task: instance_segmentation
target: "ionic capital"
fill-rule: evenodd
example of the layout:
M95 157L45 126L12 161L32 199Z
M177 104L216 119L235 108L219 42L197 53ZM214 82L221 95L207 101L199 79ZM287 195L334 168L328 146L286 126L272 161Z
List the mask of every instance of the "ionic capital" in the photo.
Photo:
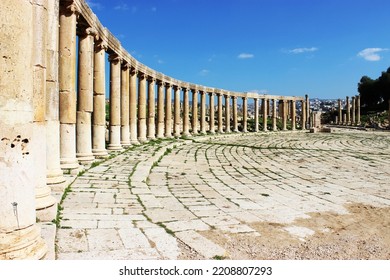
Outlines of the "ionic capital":
M148 76L147 80L151 83L153 83L151 82L155 83L157 79L153 76Z
M109 62L113 63L115 64L120 63L122 62L122 58L117 54L115 53L111 53L113 54L110 54L108 58Z
M131 67L130 71L130 75L135 76L133 75L138 75L138 69L133 67Z
M80 13L80 12L75 3L74 0L66 0L68 1L63 1L61 4L62 8L60 10L62 15L63 14L69 16L75 14L77 17Z
M108 45L105 41L99 40L101 41L96 41L95 44L95 51L98 52L102 50L104 50L106 52L108 49Z
M138 77L141 79L147 79L148 77L148 75L142 72L138 72Z
M131 68L131 67L130 63L129 63L125 61L124 61L121 66L122 70L125 70L126 72L126 70Z

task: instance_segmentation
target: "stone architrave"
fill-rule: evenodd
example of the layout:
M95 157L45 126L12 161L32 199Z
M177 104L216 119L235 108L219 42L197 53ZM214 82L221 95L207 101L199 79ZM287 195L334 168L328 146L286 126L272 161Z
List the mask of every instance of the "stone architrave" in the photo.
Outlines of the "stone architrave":
M129 115L130 123L130 140L131 144L136 145L140 144L138 140L137 121L137 82L138 70L134 68L131 68L130 71L130 117Z
M109 125L109 139L108 150L122 150L121 139L121 126L120 113L121 109L120 105L121 99L120 89L121 81L120 83L121 71L121 65L122 59L116 54L114 53L109 55L110 69L110 91L109 104L110 108Z
M157 138L164 138L164 82L162 81L158 81L157 84L158 89L157 98Z
M247 126L247 97L242 97L243 105L243 113L242 124L243 128L242 132L246 133L247 131L248 133Z
M192 128L192 134L194 135L198 134L198 91L196 88L191 90L192 92L192 120L191 124Z
M183 136L189 136L191 135L189 131L189 92L188 88L183 87Z
M78 52L79 50L78 65L78 80L77 110L76 114L77 118L76 123L76 156L79 162L83 164L91 163L94 159L92 151L92 124L93 98L93 69L94 47L94 37L97 31L87 26L84 30L80 28L79 39L79 45Z
M78 12L75 5L70 2L63 2L60 7L59 30L59 108L60 130L60 161L62 169L75 169L80 167L76 158L76 80L76 25Z
M130 65L127 63L123 63L121 69L121 145L124 147L128 147L131 145L130 136L130 98L129 83Z
M267 125L268 123L268 103L266 98L263 98L262 102L263 106L262 105L263 113L262 111L263 117L263 131L268 131Z
M147 134L146 113L146 84L148 77L146 74L140 72L138 76L139 80L139 84L138 93L139 91L138 100L138 142L143 143L147 142Z
M217 103L218 113L218 118L217 116L218 122L217 126L218 128L218 133L223 133L223 109L222 98L222 94L220 93L216 93L217 95L218 105Z
M180 109L180 97L181 87L177 86L174 86L174 137L178 137L177 138L181 136L181 128Z
M0 51L2 62L0 66L0 128L0 202L0 260L23 259L42 259L47 251L47 247L40 235L40 229L36 223L36 203L35 198L36 186L41 183L41 176L46 180L46 142L45 127L45 114L46 100L44 92L38 92L38 84L46 85L45 68L39 71L37 63L42 57L46 57L44 41L47 31L40 29L46 26L36 14L47 8L42 1L21 1L16 4L13 0L1 0L0 19L1 30L0 35L1 46ZM37 53L37 44L42 45L42 53Z
M58 70L59 57L58 48L59 30L58 26L59 18L59 0L47 2L47 10L48 18L46 50L46 133L46 167L47 171L46 176L46 183L53 188L58 187L60 191L64 188L65 176L64 178L60 163L60 134L59 111L59 93Z
M225 96L225 131L226 133L230 133L231 132L230 123L230 97L227 93Z
M209 95L209 104L210 108L209 130L210 133L213 134L215 133L215 116L214 99L214 93L210 92Z
M171 138L172 136L172 86L168 83L166 83L166 88L165 107L165 137L167 138Z
M147 139L152 140L150 139L155 139L156 132L155 123L155 89L156 79L153 77L149 77L147 81L148 81L148 111L147 132Z
M349 96L347 96L346 99L346 125L350 125L351 120L350 115L350 103Z
M201 104L200 111L201 116L200 123L201 134L206 134L206 94L204 91L200 91L201 99Z
M337 124L341 125L342 123L342 106L341 99L338 99L338 120Z
M277 103L276 99L273 99L273 103L272 120L272 129L273 131L277 131Z
M99 42L95 42L94 65L94 83L93 87L94 91L93 100L93 107L92 120L93 124L92 131L92 151L93 155L97 158L103 158L108 156L108 153L106 149L105 137L106 131L106 110L105 87L106 82L105 73L105 53L108 47L106 43L102 41L97 41Z
M257 98L254 98L254 131L257 132L258 132L259 124L259 102Z
M233 105L232 103L233 111L233 132L238 132L238 123L237 106L237 96L233 96L232 99L233 97Z
M291 122L292 130L296 130L296 100L294 99L292 100L291 101Z

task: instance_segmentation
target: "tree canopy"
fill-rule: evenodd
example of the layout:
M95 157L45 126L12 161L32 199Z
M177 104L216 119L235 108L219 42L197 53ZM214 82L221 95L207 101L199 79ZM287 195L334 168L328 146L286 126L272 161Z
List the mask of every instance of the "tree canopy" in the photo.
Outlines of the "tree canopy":
M382 72L381 76L374 80L367 76L363 76L358 84L358 91L360 94L361 102L361 106L367 111L371 111L384 110L388 108L388 101L390 98L390 66L387 70Z

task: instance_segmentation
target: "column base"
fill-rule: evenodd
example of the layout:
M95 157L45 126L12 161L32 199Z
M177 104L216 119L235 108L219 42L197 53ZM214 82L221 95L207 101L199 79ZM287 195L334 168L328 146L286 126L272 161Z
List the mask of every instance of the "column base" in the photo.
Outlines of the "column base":
M104 158L108 157L108 153L106 149L93 149L92 152L95 158Z
M173 137L174 136L176 138L180 138L181 136L181 134L179 133L174 133Z
M125 147L126 148L130 147L131 146L131 142L129 141L121 141L121 146Z
M122 145L118 144L109 144L107 148L107 150L112 151L119 151L123 150L123 149Z
M148 139L146 138L140 138L142 137L138 138L138 141L142 144L148 142Z
M131 142L132 145L140 145L140 142L136 139L132 139Z
M191 137L192 136L191 133L187 132L183 132L182 136L185 137Z
M61 158L60 162L60 166L62 170L67 169L65 170L72 169L77 169L79 166L79 164L76 158Z
M63 172L59 167L58 169L52 170L47 170L46 181L47 184L50 185L60 184L66 181L65 177L63 176Z
M77 152L76 157L79 162L79 163L84 164L82 165L88 164L93 162L95 158L93 155L94 154L88 154L90 153L86 154L78 153Z
M153 140L157 138L154 136L147 136L148 141L151 140Z

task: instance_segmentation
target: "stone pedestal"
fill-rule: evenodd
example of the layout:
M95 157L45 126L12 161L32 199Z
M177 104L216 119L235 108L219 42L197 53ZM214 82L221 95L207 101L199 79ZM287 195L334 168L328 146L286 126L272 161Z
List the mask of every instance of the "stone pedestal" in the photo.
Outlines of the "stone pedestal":
M209 131L212 134L216 133L215 132L215 116L214 99L214 95L213 93L209 93L209 104L210 108Z
M180 109L180 93L181 89L179 86L175 86L174 89L175 93L174 94L174 136L176 137L180 137L181 135L181 131L180 126L181 128Z
M121 106L121 145L124 147L128 147L131 145L130 136L130 98L129 85L130 65L127 63L123 63L121 70L121 98L120 102Z
M168 83L166 83L166 89L165 108L165 137L167 138L171 138L172 136L172 86Z
M230 97L229 95L225 95L225 131L226 133L230 133L231 132L230 123Z
M148 83L148 113L147 134L147 139L152 140L150 139L155 139L156 132L155 125L155 84L156 80L154 78L150 77L149 76Z
M130 134L131 144L135 145L139 144L138 138L137 123L137 79L138 71L134 68L133 67L130 71Z
M158 81L157 86L158 86L157 103L157 138L163 138L164 136L164 82L162 81Z

